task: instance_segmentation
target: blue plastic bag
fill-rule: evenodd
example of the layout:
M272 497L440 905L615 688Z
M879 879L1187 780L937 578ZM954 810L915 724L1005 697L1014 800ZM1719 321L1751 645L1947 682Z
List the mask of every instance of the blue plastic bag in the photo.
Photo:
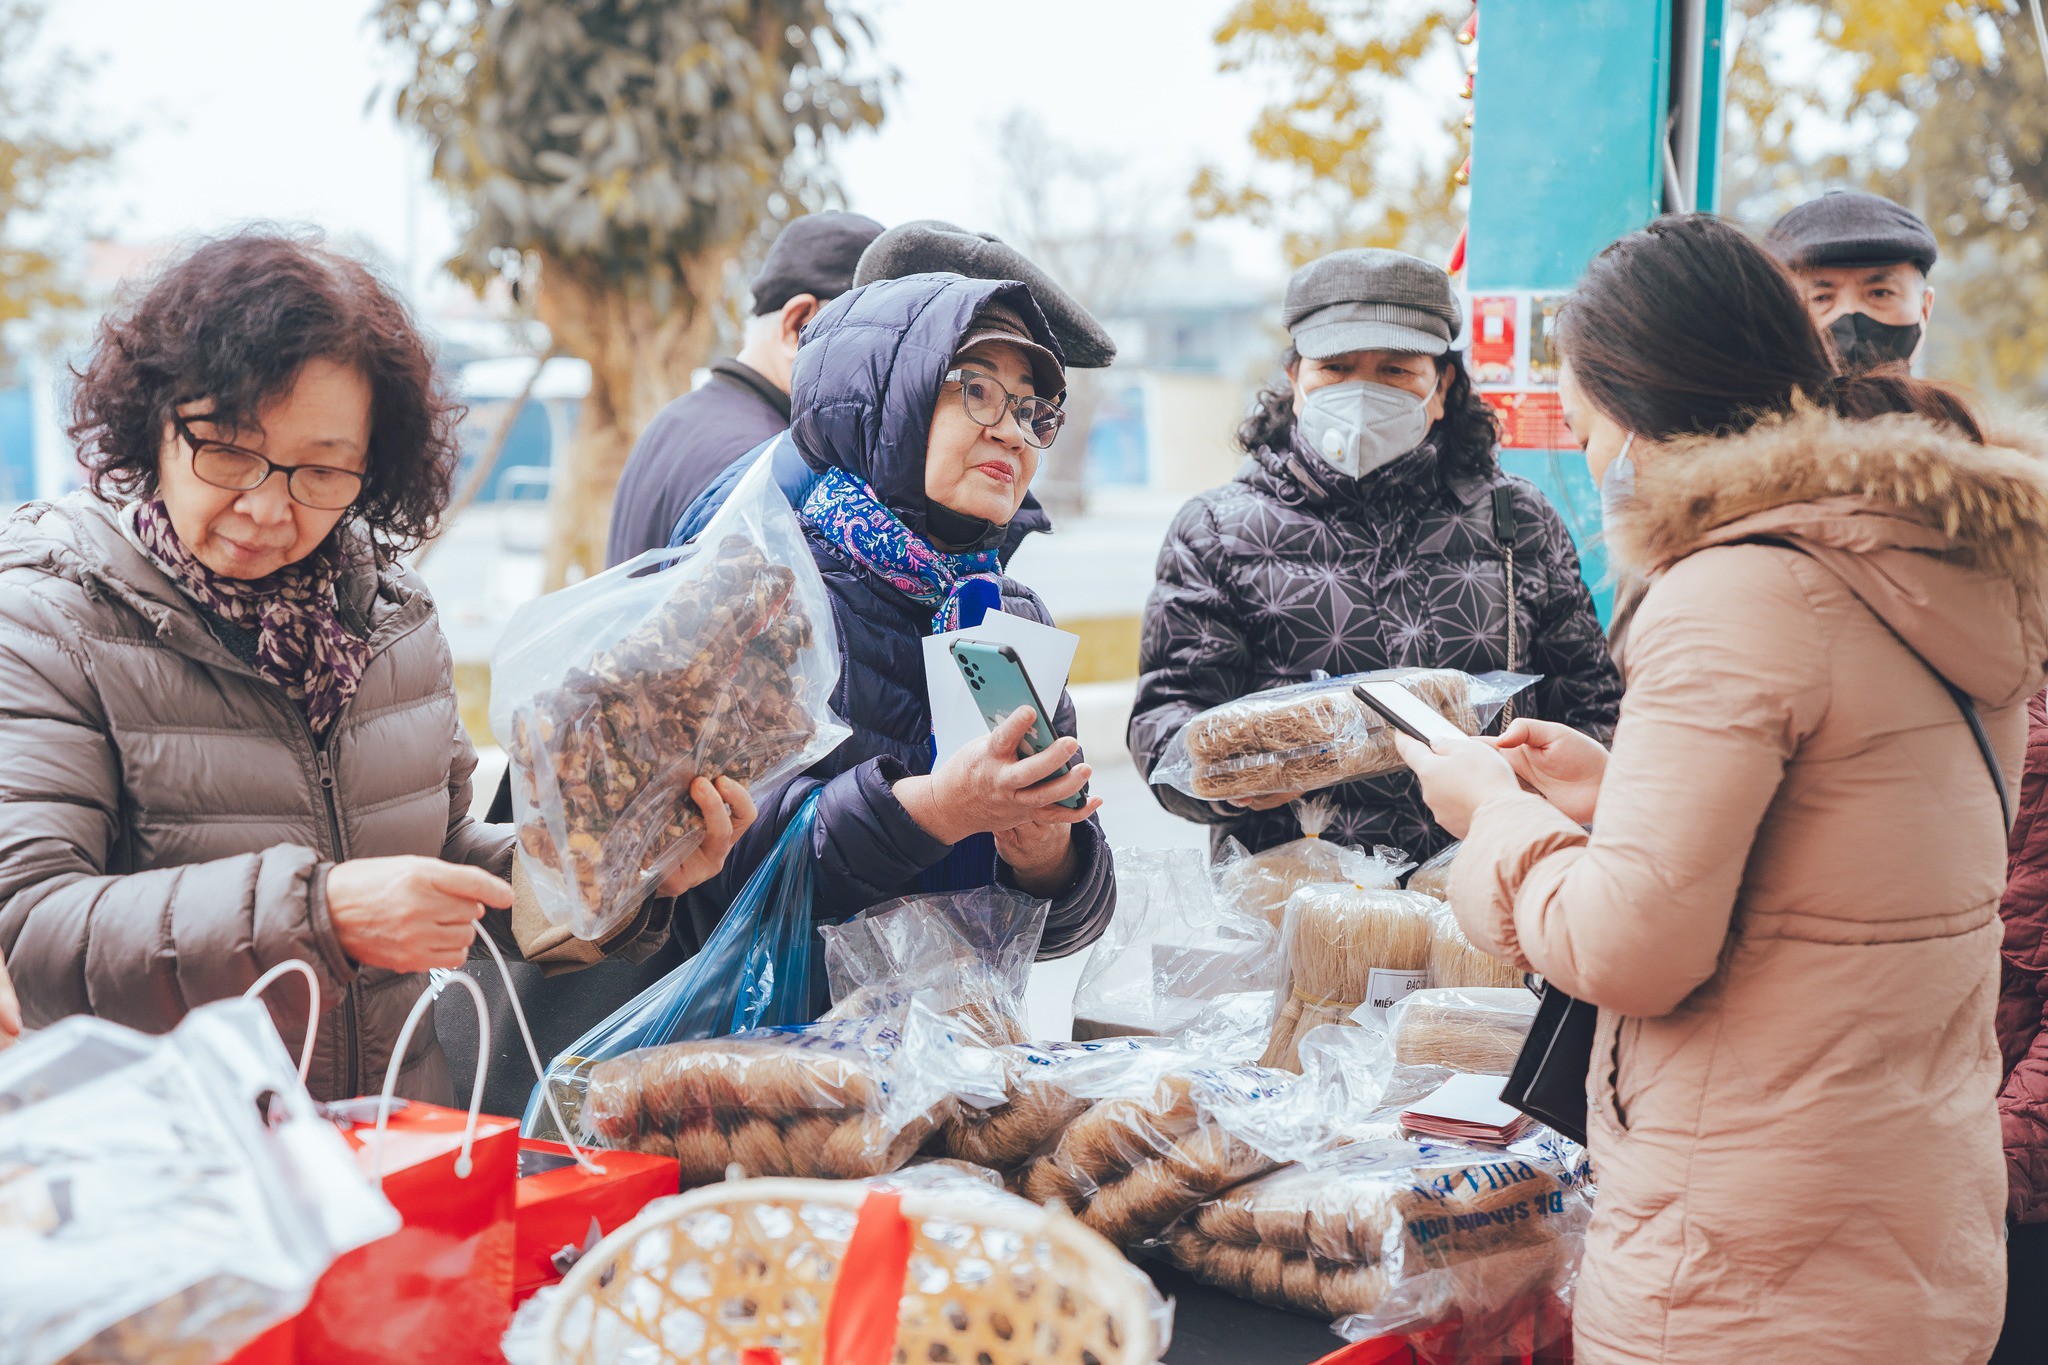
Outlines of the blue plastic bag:
M565 1123L577 1127L589 1071L597 1063L632 1051L679 1041L718 1037L756 1028L808 1023L816 862L809 849L818 796L812 792L738 895L701 951L603 1020L555 1058L531 1095L522 1121L522 1135L561 1141L544 1097L552 1086Z

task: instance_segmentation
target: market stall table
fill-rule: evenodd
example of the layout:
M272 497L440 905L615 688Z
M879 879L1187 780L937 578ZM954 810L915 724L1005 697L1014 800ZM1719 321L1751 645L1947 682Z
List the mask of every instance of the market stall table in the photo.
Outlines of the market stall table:
M1174 1301L1174 1327L1165 1365L1310 1365L1344 1345L1324 1321L1263 1305L1202 1285L1169 1264L1149 1260L1141 1263L1160 1291Z

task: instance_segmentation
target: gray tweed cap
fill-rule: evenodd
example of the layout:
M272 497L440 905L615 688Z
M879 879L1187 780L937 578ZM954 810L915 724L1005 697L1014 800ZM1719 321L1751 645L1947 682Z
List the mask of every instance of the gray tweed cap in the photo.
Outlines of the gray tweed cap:
M1088 310L1023 254L991 234L971 231L940 220L913 220L886 230L863 251L854 274L855 288L879 280L944 271L977 279L1016 280L1028 288L1064 353L1066 365L1075 368L1105 368L1115 360L1116 348L1112 339Z

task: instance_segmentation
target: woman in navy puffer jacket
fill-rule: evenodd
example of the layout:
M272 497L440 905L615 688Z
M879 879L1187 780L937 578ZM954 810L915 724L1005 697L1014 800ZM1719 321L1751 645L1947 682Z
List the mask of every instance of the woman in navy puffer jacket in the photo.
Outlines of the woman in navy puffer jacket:
M728 857L724 873L691 893L686 905L702 941L810 794L822 788L812 840L818 867L816 915L834 920L899 896L1001 883L1052 903L1039 957L1062 957L1094 942L1114 911L1112 859L1090 800L1078 811L1055 804L1079 791L1089 772L1079 759L1072 702L1062 694L1053 721L1061 743L1031 760L1014 757L1027 726L1022 715L934 769L922 640L994 607L1044 623L1050 618L1035 594L1003 573L999 551L1059 418L1027 400L1064 396L1059 346L1024 284L933 273L874 283L839 297L807 327L792 375L792 440L811 474L791 495L832 599L843 672L832 704L854 733L841 747L764 803L757 824Z

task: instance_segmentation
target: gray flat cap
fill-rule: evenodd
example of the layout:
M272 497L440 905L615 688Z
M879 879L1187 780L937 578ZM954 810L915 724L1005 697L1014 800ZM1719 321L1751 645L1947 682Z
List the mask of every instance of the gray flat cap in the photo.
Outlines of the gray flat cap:
M1282 315L1299 355L1315 360L1359 350L1386 350L1441 355L1449 350L1462 325L1462 315L1448 274L1428 261L1381 248L1355 248L1333 252L1300 268L1288 282Z
M1115 360L1116 344L1087 309L1022 254L991 234L974 232L939 220L914 220L886 230L869 245L860 258L853 280L856 287L880 280L934 272L949 272L970 278L1020 281L1027 287L1063 350L1069 368L1105 368Z
M1768 232L1767 241L1785 263L1795 270L1833 266L1874 265L1911 262L1925 274L1931 270L1939 254L1934 236L1922 218L1889 199L1865 192L1836 190L1788 211Z

